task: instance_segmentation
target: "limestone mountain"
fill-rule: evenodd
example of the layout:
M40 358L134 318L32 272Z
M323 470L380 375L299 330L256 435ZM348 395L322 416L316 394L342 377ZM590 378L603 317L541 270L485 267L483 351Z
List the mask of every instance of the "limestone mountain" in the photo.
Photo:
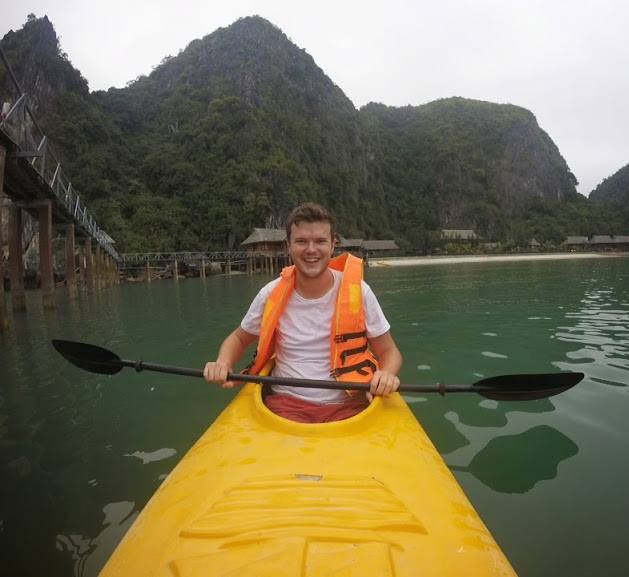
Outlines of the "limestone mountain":
M456 98L448 98L415 107L394 108L372 103L361 110L375 155L371 171L388 198L396 198L396 214L392 215L397 222L407 222L407 237L419 223L424 228L475 228L486 238L504 238L508 221L537 201L564 202L577 199L575 178L549 136L539 127L533 114L520 107Z
M626 165L615 173L601 182L590 194L590 199L594 201L618 207L624 207L629 206L629 164Z
M628 164L609 177L603 180L590 194L591 202L599 207L598 211L607 215L607 227L598 229L614 234L626 235L629 228L629 164Z
M554 143L538 125L532 113L516 106L452 98L413 107L394 108L372 103L358 110L304 50L294 45L282 31L261 17L246 17L193 42L175 56L165 58L153 71L121 88L89 93L86 83L62 53L50 21L31 17L21 30L7 34L1 42L31 99L51 104L47 110L39 103L50 138L61 147L66 169L105 229L117 240L120 251L234 247L256 226L277 225L297 202L310 199L329 205L337 213L343 233L349 236L394 237L410 248L428 249L441 228L475 228L487 239L504 241L545 234L547 223L538 231L539 214L550 215L587 203L575 190L576 181ZM573 218L560 222L553 238L582 231L570 228ZM6 78L0 76L0 91L6 86ZM45 69L37 76L37 62Z

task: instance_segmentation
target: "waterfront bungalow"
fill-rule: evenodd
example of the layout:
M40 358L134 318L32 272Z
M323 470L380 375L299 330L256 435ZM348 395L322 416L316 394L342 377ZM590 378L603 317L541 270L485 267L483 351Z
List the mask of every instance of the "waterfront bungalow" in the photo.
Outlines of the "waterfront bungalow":
M541 243L534 238L533 238L529 241L528 245L528 249L532 251L539 251L542 247Z
M369 258L375 257L391 256L400 250L394 240L363 240L360 248L363 257L367 262Z
M570 236L561 244L571 250L577 250L592 249L598 251L629 251L629 235L594 235L590 238L583 236Z
M361 247L364 239L348 239L339 234L337 244L335 249L335 253L339 254L345 252L349 252L357 256L361 256Z
M569 236L563 241L562 245L570 250L581 250L589 248L589 240L587 236Z
M284 229L275 229L255 228L251 234L240 244L243 249L255 255L276 260L279 256L281 262L289 262L286 247L286 234ZM335 251L338 255L343 252L350 252L365 259L372 257L390 256L400 250L394 240L375 240L349 239L339 235L339 239Z
M449 241L471 241L478 240L478 236L473 230L469 229L441 229L441 239Z
M247 251L260 253L266 256L274 256L286 254L286 233L284 229L276 229L254 228L253 232L240 245Z
M589 244L594 250L601 251L625 251L629 250L629 236L617 235L593 235Z

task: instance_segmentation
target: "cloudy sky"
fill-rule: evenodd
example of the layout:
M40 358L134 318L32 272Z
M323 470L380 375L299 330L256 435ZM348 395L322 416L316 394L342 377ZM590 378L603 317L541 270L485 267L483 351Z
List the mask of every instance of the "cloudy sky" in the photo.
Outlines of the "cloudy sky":
M2 3L0 35L23 26L28 13L49 17L61 39L62 48L89 83L92 90L121 87L141 74L148 74L166 55L175 55L194 39L200 38L244 16L258 14L280 27L295 44L305 49L358 108L373 100L392 106L419 105L443 97L457 96L520 105L532 111L543 129L550 134L579 181L578 191L586 195L602 181L629 162L629 2L622 0L322 0L303 2L296 0L82 0L28 0Z

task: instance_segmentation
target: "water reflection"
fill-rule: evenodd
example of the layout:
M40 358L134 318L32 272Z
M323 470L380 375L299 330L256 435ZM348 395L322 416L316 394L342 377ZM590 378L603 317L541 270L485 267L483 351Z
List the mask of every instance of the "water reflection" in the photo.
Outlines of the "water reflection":
M177 451L173 448L162 448L155 451L150 452L140 451L136 451L133 453L127 453L123 456L130 457L134 457L140 459L144 465L145 464L170 458L177 454Z
M565 354L568 360L555 363L559 368L583 371L593 381L603 384L624 387L629 384L629 303L624 302L624 294L619 298L616 293L623 290L623 284L615 288L592 288L586 291L581 302L581 307L578 311L565 313L565 319L575 323L557 328L555 338L564 342L580 344L584 346Z
M70 553L73 565L73 577L80 577L96 575L106 561L117 544L127 531L139 513L134 510L135 503L127 501L120 502L107 504L102 510L104 514L103 528L97 536L92 538L77 534L63 535L57 535L56 542L56 550Z
M546 425L539 425L520 434L500 436L491 439L487 445L473 457L468 466L451 466L452 470L470 473L485 485L496 491L504 493L527 493L540 481L553 479L557 476L558 466L561 462L574 456L579 452L578 446L564 434L553 428Z

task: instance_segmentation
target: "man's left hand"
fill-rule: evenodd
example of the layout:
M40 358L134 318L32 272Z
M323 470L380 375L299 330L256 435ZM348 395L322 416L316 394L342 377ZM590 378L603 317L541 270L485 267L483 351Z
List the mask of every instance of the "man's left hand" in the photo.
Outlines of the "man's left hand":
M400 384L400 380L395 374L385 371L378 370L374 374L371 380L369 394L375 396L388 396L399 389Z

